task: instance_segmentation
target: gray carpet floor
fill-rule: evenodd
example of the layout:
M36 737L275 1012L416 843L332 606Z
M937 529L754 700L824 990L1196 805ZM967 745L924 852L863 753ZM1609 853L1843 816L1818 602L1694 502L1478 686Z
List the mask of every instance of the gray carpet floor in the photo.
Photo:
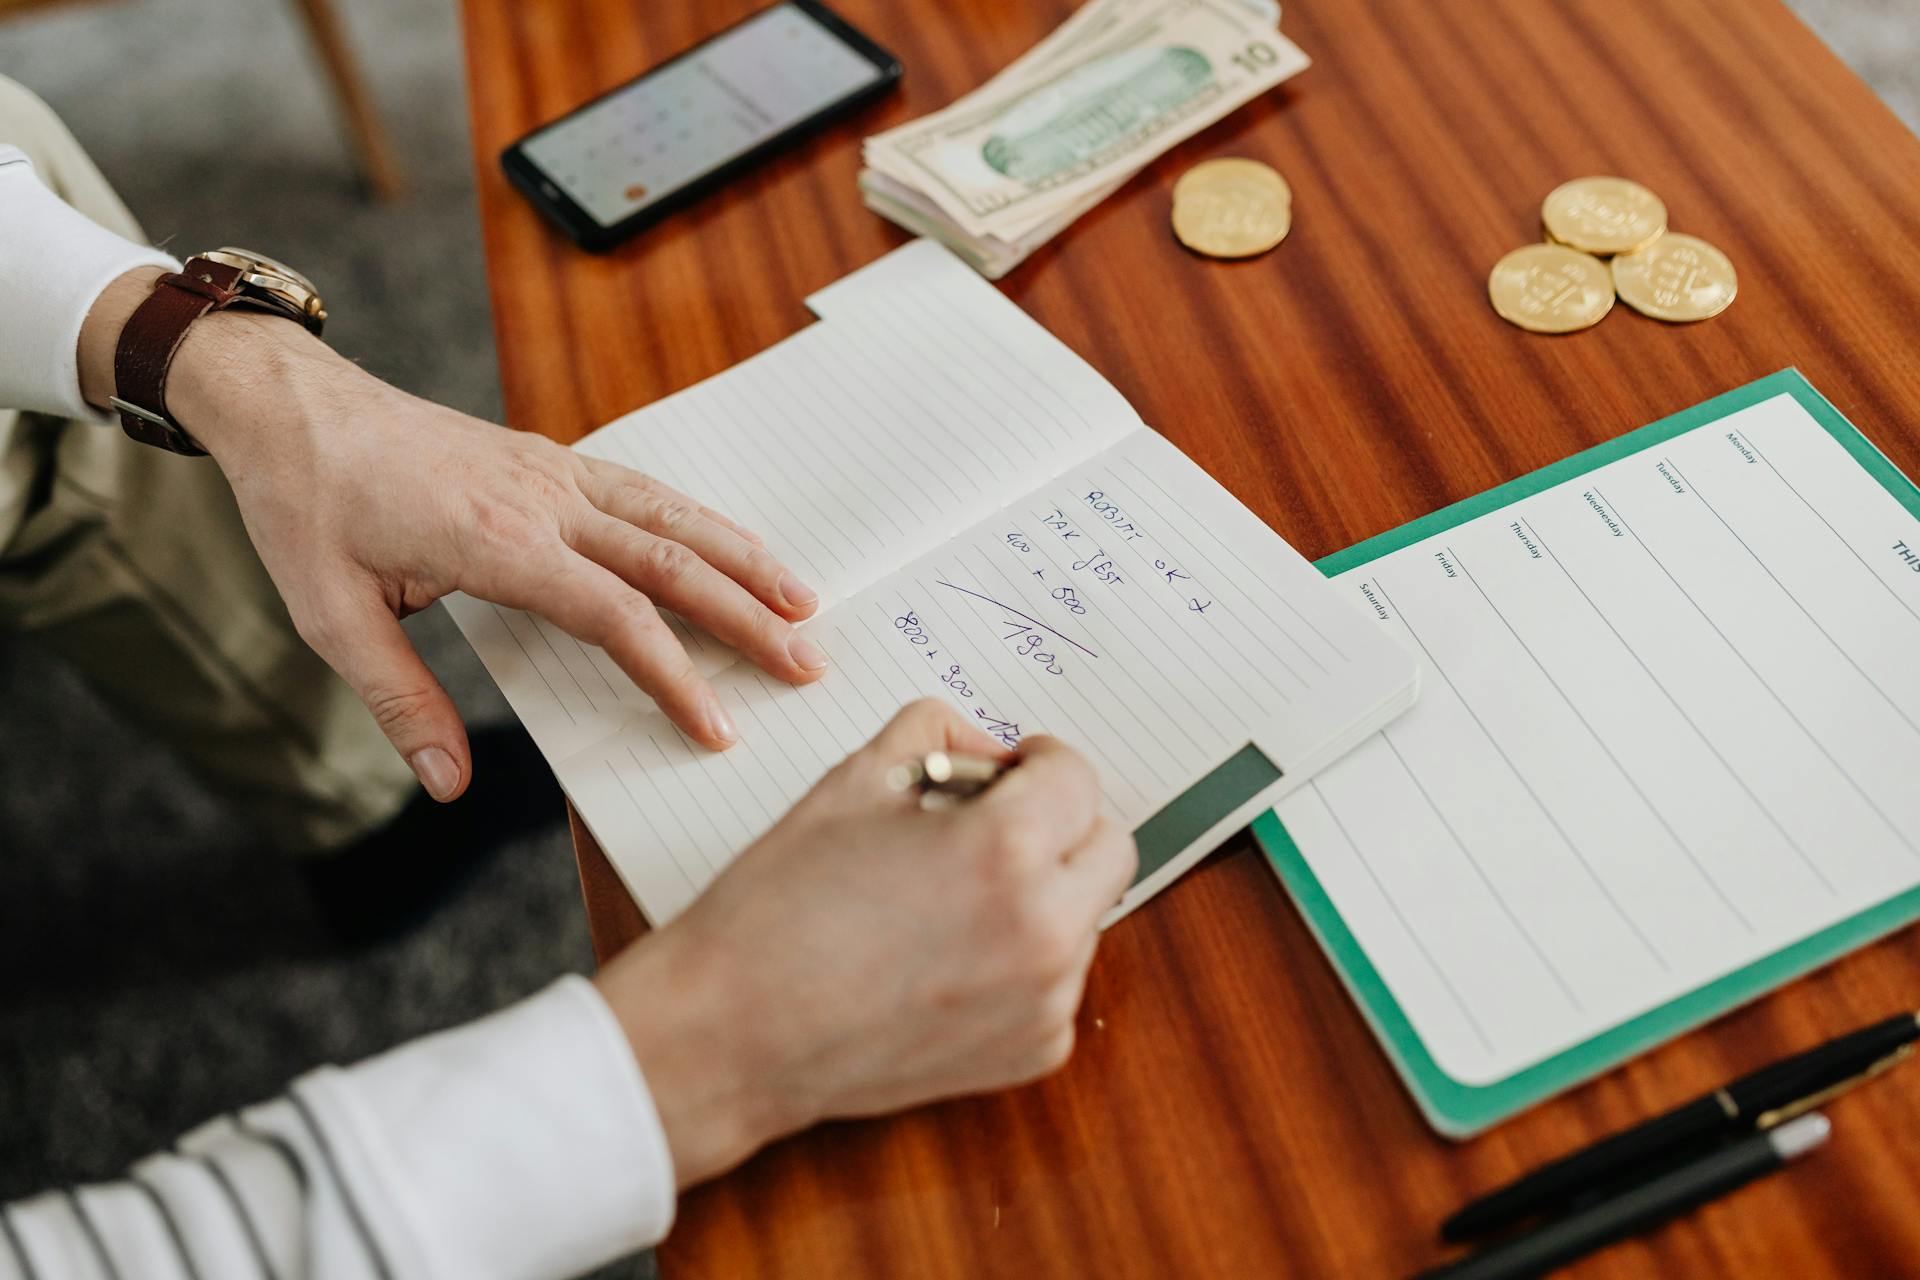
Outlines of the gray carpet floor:
M59 1182L104 1177L203 1118L273 1091L314 1063L350 1061L417 1034L469 1019L591 962L572 863L561 823L503 850L475 883L419 930L387 947L341 952L323 944L291 870L262 849L164 749L122 727L54 656L0 634L0 903L9 926L0 938L0 1200ZM339 0L399 146L412 189L390 208L365 202L336 118L287 4L236 0L125 0L76 5L0 24L0 71L36 89L62 113L156 238L191 247L226 241L260 248L312 269L334 305L333 343L394 383L472 413L498 419L499 392L473 197L457 19L451 0ZM1913 0L1797 0L1796 8L1910 123L1920 128L1920 11ZM506 708L451 625L435 610L408 625L473 724L501 722Z

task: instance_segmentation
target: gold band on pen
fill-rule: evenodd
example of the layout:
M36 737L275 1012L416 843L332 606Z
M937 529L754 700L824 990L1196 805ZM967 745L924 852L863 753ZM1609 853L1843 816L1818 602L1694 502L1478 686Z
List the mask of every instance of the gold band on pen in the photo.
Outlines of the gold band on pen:
M900 792L919 791L924 802L937 796L949 800L962 799L976 795L993 784L1007 767L999 761L935 750L915 760L891 767L886 775L889 787Z
M1917 1045L1911 1042L1867 1067L1864 1071L1810 1095L1761 1114L1754 1122L1757 1129L1769 1129L1803 1114L1848 1091L1877 1077L1911 1056Z

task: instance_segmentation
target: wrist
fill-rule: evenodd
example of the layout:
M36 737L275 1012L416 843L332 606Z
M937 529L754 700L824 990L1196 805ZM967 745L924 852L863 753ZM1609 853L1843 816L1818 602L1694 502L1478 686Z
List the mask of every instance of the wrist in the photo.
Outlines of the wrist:
M169 416L225 466L257 441L284 438L315 419L311 408L327 387L368 377L299 325L285 318L238 308L208 314L189 327L170 365L166 394Z
M344 385L373 380L294 321L240 306L202 316L188 328L168 368L165 403L170 417L223 464L252 440L268 435L281 436L311 420L320 402L330 396L337 401ZM83 325L77 356L82 395L87 402L103 410L116 392L115 355L122 331L134 312L152 293L165 269L145 266L117 278L94 302Z
M801 1114L770 1085L778 1074L755 1034L766 1022L743 996L748 988L730 974L724 955L704 954L682 924L653 933L620 956L594 980L614 1012L645 1077L666 1134L679 1188L684 1190L736 1166L770 1141L810 1124L815 1117Z

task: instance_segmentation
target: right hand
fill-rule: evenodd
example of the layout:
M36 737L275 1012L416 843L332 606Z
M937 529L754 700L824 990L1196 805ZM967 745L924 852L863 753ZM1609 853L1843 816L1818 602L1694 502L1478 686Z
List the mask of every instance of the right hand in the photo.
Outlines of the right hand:
M885 784L887 769L938 748L999 758L1009 755L943 703L925 700L905 708L874 740L833 770L761 839L745 851L680 918L614 960L597 981L629 1037L659 1108L682 1188L726 1170L774 1138L828 1118L884 1113L934 1099L1007 1087L1047 1074L1066 1061L1100 919L1130 884L1137 861L1131 835L1098 813L1098 779L1081 757L1052 738L1024 742L1016 766L982 796L931 814Z

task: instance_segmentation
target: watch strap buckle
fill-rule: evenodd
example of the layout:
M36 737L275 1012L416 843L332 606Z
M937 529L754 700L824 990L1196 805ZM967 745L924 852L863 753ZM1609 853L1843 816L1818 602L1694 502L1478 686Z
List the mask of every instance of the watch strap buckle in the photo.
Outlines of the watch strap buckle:
M108 405L120 415L121 426L128 436L138 442L188 456L204 456L208 453L184 430L165 416L116 396L109 396Z

